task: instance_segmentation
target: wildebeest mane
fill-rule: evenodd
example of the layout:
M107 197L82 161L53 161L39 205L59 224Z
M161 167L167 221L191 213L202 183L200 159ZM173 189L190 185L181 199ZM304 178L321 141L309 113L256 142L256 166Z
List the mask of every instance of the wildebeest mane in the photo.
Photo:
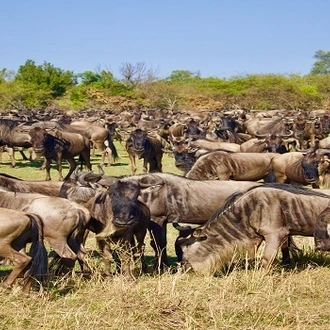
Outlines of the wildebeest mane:
M282 183L266 183L261 185L252 187L242 192L236 192L227 198L224 204L217 210L214 213L210 218L207 223L211 223L219 216L234 206L235 202L241 197L251 191L258 189L265 189L270 188L282 190L295 194L305 195L316 196L322 197L330 199L330 196L321 192L308 188Z
M19 122L14 120L8 119L0 119L0 127L1 125L3 130L3 128L7 128L8 131L10 131L15 128L21 123Z
M23 181L24 180L17 177L4 173L0 173L0 178L1 176L4 177L17 180L19 181Z

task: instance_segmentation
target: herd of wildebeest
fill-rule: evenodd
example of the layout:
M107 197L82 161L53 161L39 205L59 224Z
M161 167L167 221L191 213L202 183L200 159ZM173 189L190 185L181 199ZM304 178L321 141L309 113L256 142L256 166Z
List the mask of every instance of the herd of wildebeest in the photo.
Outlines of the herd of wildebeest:
M19 151L26 160L43 157L42 168L46 171L45 181L25 180L0 173L0 255L4 261L12 263L13 269L2 282L3 286L10 288L18 276L23 276L23 291L28 292L33 284L46 282L49 271L49 252L44 245L46 241L53 253L52 267L57 266L59 274L71 272L77 260L83 273L91 272L86 256L85 244L89 232L95 233L98 250L103 259L105 272L111 274L111 264L115 263L118 272L131 279L149 269L143 254L147 234L155 254L153 269L159 273L169 266L167 251L167 224L171 222L178 231L175 247L178 268L204 274L213 274L232 263L234 256L244 256L251 260L255 259L258 248L264 242L261 264L269 273L280 248L283 264L289 264L295 235L314 237L315 250L330 251L330 110L296 111L281 110L251 111L244 109L205 111L129 110L118 113L93 109L76 112L11 110L0 115L0 146L9 153L12 168L16 166L15 153ZM132 174L124 176L106 176L102 166L110 166L118 160L116 142L123 145L128 156ZM162 161L164 153L170 154L175 165L183 174L162 173ZM98 169L92 169L91 159L97 152L101 155ZM59 177L51 181L50 168L55 163ZM63 178L62 163L65 159L70 166L67 175ZM143 159L143 174L137 174L137 159ZM136 273L136 259L140 268Z

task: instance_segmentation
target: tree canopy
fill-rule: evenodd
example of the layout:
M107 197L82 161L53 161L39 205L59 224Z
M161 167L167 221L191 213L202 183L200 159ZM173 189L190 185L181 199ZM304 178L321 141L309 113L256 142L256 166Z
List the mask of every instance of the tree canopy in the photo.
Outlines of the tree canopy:
M330 74L330 51L327 52L322 50L318 50L315 54L314 57L316 60L311 70L311 74Z

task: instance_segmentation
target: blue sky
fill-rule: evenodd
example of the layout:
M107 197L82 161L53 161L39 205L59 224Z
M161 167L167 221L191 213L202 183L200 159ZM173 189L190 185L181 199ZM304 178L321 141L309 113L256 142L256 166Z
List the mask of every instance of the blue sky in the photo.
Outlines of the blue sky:
M0 69L5 68L16 71L27 59L32 59L38 65L48 62L59 68L77 73L102 69L111 70L118 78L118 69L125 62L133 63L143 62L160 77L166 77L174 70L189 70L193 72L199 71L202 76L231 77L239 75L266 73L287 74L307 74L315 61L313 57L317 50L330 51L330 1L326 0L166 0L59 0L55 1L39 0L3 0L0 4Z

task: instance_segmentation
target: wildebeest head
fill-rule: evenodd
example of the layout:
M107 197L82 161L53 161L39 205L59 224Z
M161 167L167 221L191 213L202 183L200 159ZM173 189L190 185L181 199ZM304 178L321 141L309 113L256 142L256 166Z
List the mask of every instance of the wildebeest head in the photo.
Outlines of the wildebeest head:
M301 165L303 169L303 174L306 181L306 182L310 183L314 183L318 182L319 178L318 167L319 160L316 155L314 150L309 150L309 151L305 153L303 159L302 157Z
M193 244L197 242L202 241L207 239L207 236L202 233L202 230L203 226L201 226L194 228L188 225L189 226L183 226L178 223L178 217L173 223L174 228L178 230L179 231L179 235L176 240L175 245L175 249L178 261L182 263L182 266L186 269L187 269L191 266L183 259L183 250L187 249L188 248Z
M41 154L43 154L45 146L45 141L48 133L47 132L44 128L37 126L38 127L31 128L31 130L29 132L30 138L31 136L31 141L30 141L34 150L38 157Z
M144 152L147 138L147 133L144 131L140 129L137 129L133 131L132 130L130 138L131 146L136 152Z
M137 182L129 181L123 181L119 180L110 187L109 193L111 198L113 215L113 223L117 226L121 227L126 226L131 226L135 225L138 221L141 213L139 208L137 199L140 193L140 187Z

